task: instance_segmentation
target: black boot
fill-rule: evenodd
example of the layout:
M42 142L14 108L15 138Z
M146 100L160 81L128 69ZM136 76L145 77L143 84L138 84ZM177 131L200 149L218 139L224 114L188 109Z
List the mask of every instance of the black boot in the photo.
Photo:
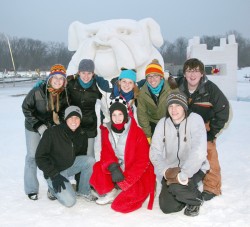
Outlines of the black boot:
M198 215L199 213L200 206L187 205L184 211L184 214L188 216L192 216L193 217Z
M38 200L38 194L36 193L30 193L29 195L28 193L28 198L32 200Z
M51 200L53 200L51 201L58 199L50 192L49 188L47 192L47 197Z
M214 193L206 191L203 191L202 194L201 194L204 200L205 201L206 201L210 200L216 196Z

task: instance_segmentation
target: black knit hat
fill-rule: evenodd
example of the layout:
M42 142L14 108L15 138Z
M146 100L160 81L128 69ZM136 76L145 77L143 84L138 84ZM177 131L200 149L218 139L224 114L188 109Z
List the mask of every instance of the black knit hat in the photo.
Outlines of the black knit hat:
M127 121L128 117L128 106L126 101L123 97L119 96L118 96L110 102L110 109L109 107L111 122L112 120L112 114L115 110L119 110L123 113L124 117L124 122Z
M182 106L186 113L187 113L188 107L187 98L185 94L179 91L174 91L170 93L167 98L167 111L169 106L169 105L174 104L172 103L177 104L178 104Z

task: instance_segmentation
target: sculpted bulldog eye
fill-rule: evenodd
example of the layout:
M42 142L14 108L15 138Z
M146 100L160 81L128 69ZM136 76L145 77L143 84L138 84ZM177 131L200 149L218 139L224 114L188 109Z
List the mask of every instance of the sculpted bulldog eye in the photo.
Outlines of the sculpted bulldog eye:
M96 36L97 32L90 32L88 35L89 38Z
M132 32L130 30L126 29L119 29L118 32L123 35L128 35Z

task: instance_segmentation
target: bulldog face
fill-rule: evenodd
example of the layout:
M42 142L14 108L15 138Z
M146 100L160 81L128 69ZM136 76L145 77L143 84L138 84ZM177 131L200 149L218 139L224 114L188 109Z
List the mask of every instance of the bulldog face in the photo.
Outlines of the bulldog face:
M145 67L155 58L157 58L163 66L163 58L155 47L160 47L163 43L163 39L161 34L159 25L151 18L147 18L140 21L138 21L127 19L107 20L89 24L83 24L77 21L72 23L69 28L68 37L68 49L71 51L76 51L70 62L66 73L69 75L77 73L78 69L78 65L81 60L85 58L94 60L95 65L95 73L108 79L118 76L122 67L130 69L137 69L137 80L144 78Z

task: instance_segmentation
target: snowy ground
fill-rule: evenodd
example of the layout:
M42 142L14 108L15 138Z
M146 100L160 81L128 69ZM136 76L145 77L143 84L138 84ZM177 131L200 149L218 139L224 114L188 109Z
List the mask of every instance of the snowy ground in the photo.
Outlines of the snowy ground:
M147 202L142 208L132 213L126 214L117 213L110 209L110 205L101 206L79 199L76 205L71 208L65 208L56 201L49 201L46 195L47 187L41 172L39 171L40 192L38 201L32 201L28 199L23 190L23 177L24 161L26 150L24 132L24 118L21 109L21 105L25 95L31 89L32 85L28 83L16 84L16 87L11 87L7 84L4 88L0 83L0 104L1 108L0 129L1 164L0 175L0 196L1 200L0 211L0 226L22 227L37 226L57 226L62 227L67 226L112 227L135 226L139 227L184 226L250 226L250 157L249 153L250 141L249 137L250 127L250 81L244 78L246 74L250 75L250 68L246 68L238 71L238 100L244 101L230 101L233 111L233 118L230 125L219 138L217 141L223 181L222 186L223 195L203 204L200 211L200 215L196 217L188 217L183 215L183 211L173 214L165 215L160 211L158 203L158 196L160 188L159 183L157 189L158 193L155 200L154 207L152 211L146 209Z

